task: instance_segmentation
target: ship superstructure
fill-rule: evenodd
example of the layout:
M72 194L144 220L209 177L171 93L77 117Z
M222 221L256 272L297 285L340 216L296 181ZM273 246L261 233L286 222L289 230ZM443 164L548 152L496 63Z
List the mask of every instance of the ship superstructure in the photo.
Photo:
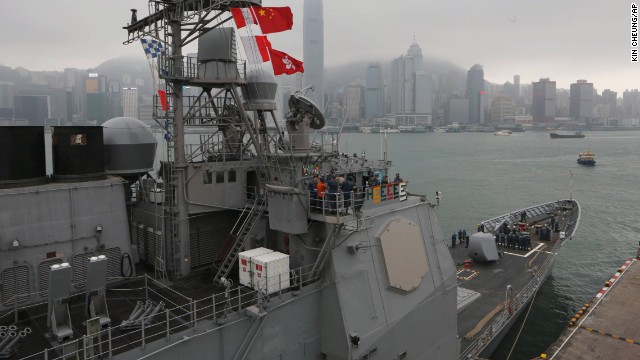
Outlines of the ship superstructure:
M121 359L153 358L274 359L451 359L472 357L491 350L547 276L557 248L562 243L559 229L573 235L579 214L577 202L566 200L527 209L533 225L558 220L558 232L545 241L554 241L553 253L501 264L544 263L544 269L499 282L465 282L463 291L458 260L470 256L489 272L501 265L495 245L488 259L448 249L435 214L440 199L410 193L403 179L382 183L392 164L387 158L377 160L338 151L338 134L318 135L325 124L323 114L313 101L300 92L291 95L284 119L275 118L277 87L272 73L238 60L236 32L229 9L259 7L261 1L149 1L149 15L139 19L135 9L126 30L128 44L143 40L165 50L154 55L158 94L154 103L154 118L161 125L168 152L158 171L152 169L155 141L147 128L135 119L115 118L99 127L54 128L53 148L65 146L73 152L54 156L54 177L48 177L42 170L18 171L0 181L0 213L6 214L0 227L3 325L12 326L0 341L0 354L22 358L106 357ZM472 239L472 250L505 225L516 225L512 213L486 222L486 227ZM504 294L505 281L514 282L511 307L496 294ZM183 47L197 40L198 56L184 56ZM482 325L466 339L461 333L477 322ZM483 321L489 307L496 308L495 317ZM33 133L34 145L45 135ZM40 151L33 160L40 165ZM324 189L315 182L327 182ZM491 288L481 295L485 284Z

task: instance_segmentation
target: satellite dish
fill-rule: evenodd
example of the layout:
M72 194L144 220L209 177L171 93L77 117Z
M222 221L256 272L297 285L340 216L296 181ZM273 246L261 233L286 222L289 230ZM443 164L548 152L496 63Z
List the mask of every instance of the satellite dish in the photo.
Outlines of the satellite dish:
M305 115L309 116L310 122L310 127L315 130L322 129L325 125L324 117L321 111L313 101L306 97L296 94L292 94L289 99L288 104L292 113L291 119L299 123L304 119Z

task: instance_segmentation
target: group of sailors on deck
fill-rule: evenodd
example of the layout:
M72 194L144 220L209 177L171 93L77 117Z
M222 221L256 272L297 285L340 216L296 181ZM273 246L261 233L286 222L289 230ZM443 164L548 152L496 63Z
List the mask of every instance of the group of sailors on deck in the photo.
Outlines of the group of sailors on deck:
M387 174L381 177L379 173L371 172L367 176L363 176L362 186L358 187L355 183L355 178L351 175L336 175L332 173L324 176L315 175L312 180L308 184L308 188L310 199L311 212L328 212L332 214L347 214L352 207L356 205L362 205L361 199L360 204L353 204L352 199L352 194L360 192L365 189L370 187L403 182L403 180L397 172L393 182L389 182Z
M500 231L496 232L495 237L495 241L497 246L504 246L511 249L524 251L528 250L532 250L531 239L528 232L519 232L514 228L507 232Z

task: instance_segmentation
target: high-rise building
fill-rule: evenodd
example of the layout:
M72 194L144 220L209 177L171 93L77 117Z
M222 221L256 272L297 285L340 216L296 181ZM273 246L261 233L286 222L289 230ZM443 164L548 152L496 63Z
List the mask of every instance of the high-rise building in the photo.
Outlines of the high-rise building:
M468 72L467 77L466 97L469 99L469 124L484 124L484 98L485 90L484 73L482 65L478 64L472 66Z
M424 68L424 62L421 48L416 42L414 36L414 40L413 42L410 46L408 50L406 55L414 58L415 60L416 67L416 71L422 71Z
M407 52L406 56L401 56L393 60L391 66L391 80L389 89L390 105L390 112L396 114L412 114L416 113L416 93L415 74L423 68L423 59L421 47L414 40Z
M14 98L14 90L15 84L12 82L8 82L0 81L0 118L13 118Z
M409 56L401 56L392 61L391 68L390 98L391 102L391 112L397 114L413 113L414 86L413 82L414 78L413 75L417 69L416 58Z
M362 119L364 107L363 104L364 87L360 85L347 85L344 92L344 98L343 102L344 106L344 117L351 123L356 122Z
M90 74L85 79L86 109L85 120L96 123L98 126L110 118L110 112L108 91L108 82L105 76L95 74Z
M554 123L556 114L556 81L550 81L549 78L541 78L540 81L532 83L532 106L531 113L534 126Z
M607 105L609 107L609 111L610 117L614 117L616 113L617 109L616 107L617 103L617 92L615 92L609 89L605 89L602 93L602 103L603 105Z
M415 114L432 114L433 110L434 86L434 76L424 71L417 71L414 76L414 102L413 109Z
M307 96L313 100L318 107L322 110L324 109L324 35L323 12L323 5L322 0L304 0L303 21L303 59L305 70L303 77L303 83L304 87L313 86L314 92L307 92Z
M517 106L521 104L520 97L520 75L514 75L514 84L513 92L512 94L506 93L506 95L510 96L513 98L514 104L515 105Z
M503 124L505 117L511 116L515 116L514 104L513 100L510 96L502 95L494 97L491 103L490 109L491 123L494 124Z
M368 65L366 72L365 85L365 118L367 119L383 117L384 113L384 86L382 77L381 66L379 63L373 63Z
M45 125L45 120L51 117L51 103L50 96L46 95L14 95L14 118L27 120L31 126L41 126Z
M122 100L123 116L127 117L131 117L139 120L139 96L137 88L123 88L121 92L122 96Z
M467 124L469 120L469 99L453 96L448 99L448 104L446 114L446 119L449 124L455 124L453 123L463 124Z
M594 93L593 83L588 83L587 80L578 80L577 82L570 85L569 116L575 119L593 119L594 117L593 107Z
M638 89L634 89L632 90L626 90L623 94L622 107L623 105L624 117L626 119L637 119L640 115L640 93Z

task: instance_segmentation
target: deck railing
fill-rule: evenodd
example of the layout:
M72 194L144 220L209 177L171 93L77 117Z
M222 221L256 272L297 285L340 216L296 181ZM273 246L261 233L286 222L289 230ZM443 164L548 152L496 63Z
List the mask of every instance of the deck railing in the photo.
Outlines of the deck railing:
M60 345L37 352L21 359L62 359L76 356L86 359L94 357L109 358L116 354L137 348L145 349L148 343L161 339L170 340L178 333L191 328L196 332L201 326L214 331L246 318L242 310L255 305L261 307L271 299L282 297L287 291L299 291L305 286L318 280L318 276L312 276L312 264L290 271L290 287L282 287L282 275L268 278L276 280L260 282L266 287L259 289L253 289L243 286L237 286L227 291L196 300L188 297L146 275L134 278L126 278L144 282L139 288L112 288L108 292L145 291L145 297L138 300L151 300L154 306L163 301L165 309L152 316L141 317L139 329L113 331L122 324L114 324L92 335L84 335ZM75 342L76 348L74 352L65 354L62 348L66 349ZM268 289L270 283L278 285L278 289Z

